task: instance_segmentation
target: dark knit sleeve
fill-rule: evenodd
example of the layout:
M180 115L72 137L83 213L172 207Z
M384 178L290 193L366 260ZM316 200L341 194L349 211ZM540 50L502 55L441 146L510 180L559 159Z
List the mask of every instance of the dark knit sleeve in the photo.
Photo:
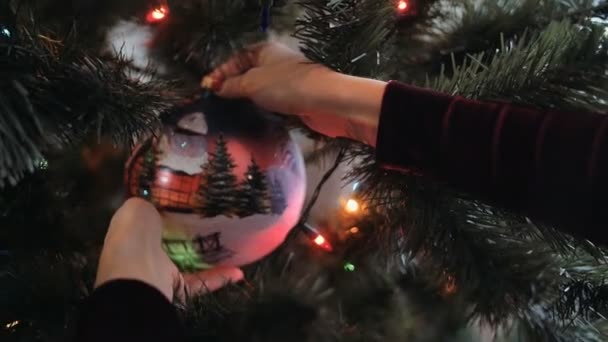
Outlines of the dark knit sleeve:
M490 103L468 100L390 81L385 92L380 120L376 150L378 162L387 168L415 171L442 181L462 191L471 193L504 207L520 212L540 221L554 225L558 228L599 243L608 243L608 209L603 208L603 198L608 192L608 144L607 115L583 112L570 113L553 111L542 111L501 103Z
M184 333L176 311L174 307L161 292L151 286L139 281L129 280L116 280L103 285L96 289L90 297L84 303L79 321L76 328L76 341L99 342L106 342L165 341L178 342L184 340Z

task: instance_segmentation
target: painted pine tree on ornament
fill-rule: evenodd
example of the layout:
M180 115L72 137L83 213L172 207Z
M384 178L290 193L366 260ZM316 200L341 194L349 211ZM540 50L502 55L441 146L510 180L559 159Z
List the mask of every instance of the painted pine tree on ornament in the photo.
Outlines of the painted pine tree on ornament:
M201 214L206 217L213 217L221 215L230 217L234 215L236 202L237 186L237 180L233 171L235 167L234 161L228 150L226 142L221 134L217 140L217 145L215 153L211 154L207 164L203 166L203 172L198 192L199 197L201 200Z
M265 176L253 157L240 187L240 192L237 205L237 213L240 217L244 217L256 214L268 214L270 209L269 203L270 201L268 191L268 186L266 182Z
M143 199L149 200L153 199L152 192L152 188L156 179L156 165L158 157L158 154L154 146L149 146L144 154L142 164L142 170L138 181L139 185L140 195Z

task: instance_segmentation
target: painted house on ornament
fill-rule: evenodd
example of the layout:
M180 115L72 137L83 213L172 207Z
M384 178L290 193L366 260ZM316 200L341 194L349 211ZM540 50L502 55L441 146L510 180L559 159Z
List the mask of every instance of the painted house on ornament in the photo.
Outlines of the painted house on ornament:
M194 208L199 207L200 205L197 192L201 181L201 174L190 175L182 171L173 170L167 167L159 166L156 170L156 175L155 180L151 187L152 200L158 207L168 211L189 213L194 212ZM130 195L139 193L139 188L138 177L134 176L143 172L143 156L138 156L136 161L130 164L130 169L127 170L129 191Z

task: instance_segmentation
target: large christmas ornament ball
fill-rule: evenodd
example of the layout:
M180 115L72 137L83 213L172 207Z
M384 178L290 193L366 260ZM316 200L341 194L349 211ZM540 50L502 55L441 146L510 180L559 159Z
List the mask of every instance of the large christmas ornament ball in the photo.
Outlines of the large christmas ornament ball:
M268 115L257 110L250 102L221 99L212 95L206 95L176 111L170 118L161 133L137 147L126 165L126 179L128 195L142 197L154 203L161 213L164 223L163 245L170 258L184 271L193 271L220 265L240 266L256 261L270 253L282 243L288 233L298 222L305 196L305 172L303 159L300 150L280 123Z

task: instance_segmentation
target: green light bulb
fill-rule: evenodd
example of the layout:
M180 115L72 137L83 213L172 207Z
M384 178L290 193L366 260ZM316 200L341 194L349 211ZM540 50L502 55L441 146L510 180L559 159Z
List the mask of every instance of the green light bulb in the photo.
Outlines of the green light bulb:
M355 269L355 265L351 264L353 263L348 262L344 264L344 270L348 272L353 272Z

